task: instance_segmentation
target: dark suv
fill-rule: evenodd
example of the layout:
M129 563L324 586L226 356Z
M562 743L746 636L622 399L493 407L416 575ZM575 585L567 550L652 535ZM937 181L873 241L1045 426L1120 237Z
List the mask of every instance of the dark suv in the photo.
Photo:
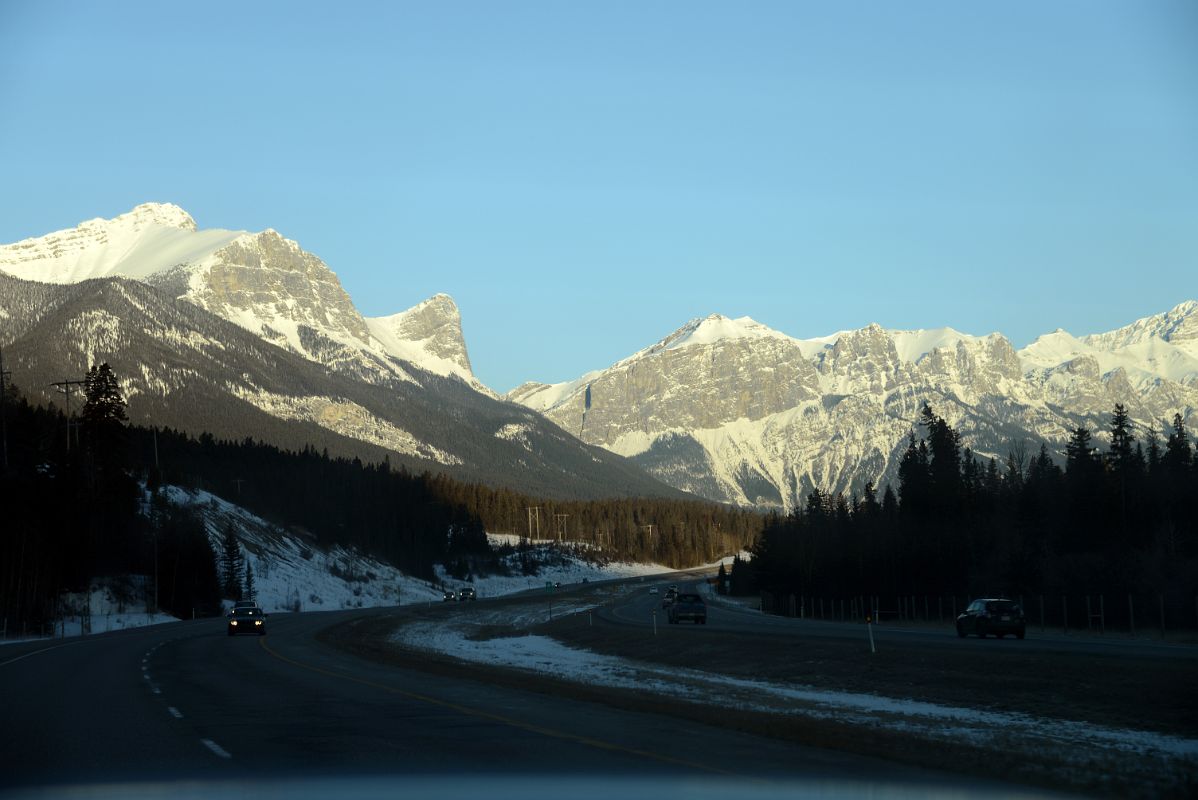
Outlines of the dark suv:
M687 593L680 593L669 608L668 615L669 623L676 624L683 620L688 620L696 624L706 624L706 606L704 600L699 594Z
M956 620L956 629L959 637L964 637L971 633L983 638L993 635L999 638L1011 633L1021 640L1025 637L1026 619L1020 605L1010 599L990 598L974 600Z

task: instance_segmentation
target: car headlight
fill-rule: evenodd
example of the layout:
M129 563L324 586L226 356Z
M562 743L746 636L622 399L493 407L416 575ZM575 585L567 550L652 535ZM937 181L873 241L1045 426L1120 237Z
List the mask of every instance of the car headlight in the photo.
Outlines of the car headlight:
M260 620L256 620L255 623L256 626L260 626L264 623Z
M234 620L230 622L230 625L235 626L239 623L235 620Z

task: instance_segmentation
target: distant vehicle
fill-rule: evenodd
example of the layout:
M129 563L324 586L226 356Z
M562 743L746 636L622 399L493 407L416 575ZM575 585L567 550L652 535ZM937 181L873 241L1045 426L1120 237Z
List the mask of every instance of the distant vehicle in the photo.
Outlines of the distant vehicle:
M265 619L267 615L259 607L235 607L229 616L227 627L227 636L233 636L241 634L266 635Z
M668 608L674 603L677 595L667 592L663 598L661 604L661 608Z
M561 587L561 583L559 582L554 582L553 586L555 587L553 588L559 588Z
M669 623L676 624L684 620L688 620L696 624L706 624L707 613L705 603L701 595L690 593L683 593L678 595L669 607L668 616Z
M649 594L654 595L658 594L659 592L658 587L654 586L653 586L649 588Z
M260 608L259 604L253 600L242 600L236 602L234 606L234 610L242 608Z
M457 601L458 598L456 593L452 590L446 590L443 595L443 602Z
M458 599L461 601L474 601L476 598L476 593L474 587L465 587L458 591Z
M995 598L975 599L956 620L957 635L962 638L972 633L983 639L990 635L1000 638L1010 633L1020 640L1025 638L1026 618L1019 604L1009 599Z

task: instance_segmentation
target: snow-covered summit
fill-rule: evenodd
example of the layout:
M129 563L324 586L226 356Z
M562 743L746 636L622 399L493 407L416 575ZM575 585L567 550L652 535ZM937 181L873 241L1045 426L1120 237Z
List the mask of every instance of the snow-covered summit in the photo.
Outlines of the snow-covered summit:
M475 389L492 395L472 374L456 305L447 295L436 296L399 315L368 321L359 313L337 277L324 261L272 228L256 232L198 228L194 219L178 205L148 202L114 218L88 220L72 228L0 247L0 270L26 280L61 284L114 276L137 279L231 321L274 344L331 367L373 382L414 379L396 358L436 375L458 375Z
M662 349L678 349L689 346L708 345L726 341L769 338L790 341L790 338L746 316L734 319L716 313L703 318L693 319L659 343Z
M446 376L455 375L472 384L478 384L473 374L462 329L460 312L454 300L447 294L439 293L409 309L392 315L365 319L370 332L383 346L388 354L416 364L433 373ZM485 389L479 383L476 388Z
M83 222L76 227L0 246L0 269L19 278L49 283L74 283L89 279L117 275L141 279L168 267L197 260L226 245L245 233L240 231L212 230L199 232L193 218L179 206L167 203L146 203L112 219L97 218Z
M1108 332L1086 336L1082 339L1086 344L1106 350L1112 350L1140 343L1153 338L1159 339L1180 347L1191 355L1198 357L1198 301L1189 300L1181 303L1169 311L1140 319L1130 325Z

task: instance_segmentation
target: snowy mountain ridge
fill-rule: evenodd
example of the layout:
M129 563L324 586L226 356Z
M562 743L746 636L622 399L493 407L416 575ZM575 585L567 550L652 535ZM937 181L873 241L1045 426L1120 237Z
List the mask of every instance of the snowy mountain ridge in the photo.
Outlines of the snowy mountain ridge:
M477 391L495 396L473 376L460 329L460 315L449 296L439 295L395 316L369 322L359 313L336 276L323 261L271 228L257 233L216 229L200 230L191 216L178 205L148 202L112 219L92 219L72 228L0 247L0 270L26 280L62 284L118 275L143 281L235 323L270 342L322 364L372 382L420 381L404 363L434 374L458 377Z
M1142 432L1160 431L1175 412L1191 418L1198 410L1198 304L1191 301L1113 332L1077 338L1062 331L1044 335L1019 352L1000 332L978 337L951 329L887 330L875 324L814 339L795 339L746 318L733 320L717 315L694 319L657 343L607 367L560 384L523 383L507 397L540 411L579 437L630 458L667 483L704 496L744 505L793 507L813 488L860 492L867 480L879 486L894 479L898 456L925 400L963 432L967 444L981 455L1004 457L1011 447L1044 442L1059 450L1073 427L1083 423L1101 435L1114 403L1126 403Z

